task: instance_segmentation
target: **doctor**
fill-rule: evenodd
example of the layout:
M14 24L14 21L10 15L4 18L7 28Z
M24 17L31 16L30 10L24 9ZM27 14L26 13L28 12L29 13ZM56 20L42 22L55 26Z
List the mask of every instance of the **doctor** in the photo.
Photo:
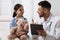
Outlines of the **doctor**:
M43 24L43 29L45 30L40 30L38 31L39 35L40 35L45 38L43 39L46 40L60 40L60 21L59 17L52 15L50 11L51 9L51 4L47 1L42 1L38 3L38 11L39 17L43 17L44 19L45 20L41 23Z

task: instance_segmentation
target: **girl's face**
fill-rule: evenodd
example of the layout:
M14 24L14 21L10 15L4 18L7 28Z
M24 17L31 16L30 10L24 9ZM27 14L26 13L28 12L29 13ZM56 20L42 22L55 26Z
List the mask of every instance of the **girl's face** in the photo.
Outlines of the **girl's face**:
M21 6L16 12L17 16L23 16L24 10L23 6Z

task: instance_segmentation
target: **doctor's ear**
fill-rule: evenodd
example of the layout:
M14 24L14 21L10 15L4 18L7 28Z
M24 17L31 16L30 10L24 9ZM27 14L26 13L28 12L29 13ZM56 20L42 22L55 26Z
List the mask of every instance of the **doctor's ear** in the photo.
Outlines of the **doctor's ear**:
M44 13L47 13L49 11L47 10L49 9L45 8L43 9Z

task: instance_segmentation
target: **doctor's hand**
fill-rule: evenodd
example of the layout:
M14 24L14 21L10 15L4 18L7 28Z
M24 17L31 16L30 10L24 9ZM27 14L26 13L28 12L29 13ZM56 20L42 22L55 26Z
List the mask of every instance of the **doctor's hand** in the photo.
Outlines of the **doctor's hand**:
M43 30L39 30L37 31L39 35L44 36L46 36L46 32Z

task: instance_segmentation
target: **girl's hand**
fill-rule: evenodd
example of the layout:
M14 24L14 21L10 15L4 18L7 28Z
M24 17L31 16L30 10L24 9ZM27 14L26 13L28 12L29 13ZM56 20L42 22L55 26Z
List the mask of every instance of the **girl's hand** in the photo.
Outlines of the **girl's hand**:
M17 37L18 36L21 34L19 32L21 31L17 30L16 33Z

